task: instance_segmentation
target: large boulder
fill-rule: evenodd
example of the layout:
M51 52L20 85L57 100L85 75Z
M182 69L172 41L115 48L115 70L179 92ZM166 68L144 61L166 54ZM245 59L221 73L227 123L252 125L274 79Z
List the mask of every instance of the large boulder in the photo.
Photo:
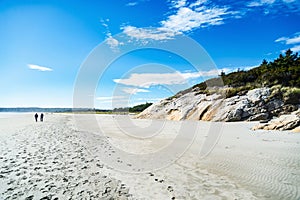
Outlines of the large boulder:
M275 110L280 108L285 104L279 99L274 99L270 100L266 105L266 108L268 112L274 111Z
M255 104L257 104L263 101L269 97L271 92L269 88L263 87L265 88L259 88L251 90L248 91L246 95L249 100L250 101Z
M299 117L296 113L297 112L287 115L283 115L278 118L274 119L269 122L265 124L260 124L252 128L254 130L262 129L265 130L288 130L299 129L300 123L300 117Z

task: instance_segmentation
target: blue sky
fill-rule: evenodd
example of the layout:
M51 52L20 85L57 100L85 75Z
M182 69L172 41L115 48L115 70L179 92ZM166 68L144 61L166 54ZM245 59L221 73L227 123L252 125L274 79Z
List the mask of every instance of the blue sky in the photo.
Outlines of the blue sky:
M0 68L2 76L0 80L0 107L25 107L29 106L48 107L72 107L74 86L76 79L85 60L89 58L90 53L99 45L106 44L112 52L121 51L127 42L137 41L141 44L146 44L150 41L161 42L174 40L178 36L186 35L200 44L209 55L216 68L209 68L204 63L200 70L195 68L183 58L170 52L151 49L145 49L128 53L113 61L99 78L98 84L93 94L94 106L98 108L107 108L139 104L147 101L153 102L172 95L180 90L218 74L222 70L229 72L238 68L246 69L259 65L263 59L271 60L277 57L280 53L289 48L296 52L300 52L300 2L296 0L253 0L245 1L197 0L193 1L177 0L124 0L106 1L52 0L46 1L0 0ZM126 40L117 39L117 34L128 36ZM116 102L112 106L111 98Z

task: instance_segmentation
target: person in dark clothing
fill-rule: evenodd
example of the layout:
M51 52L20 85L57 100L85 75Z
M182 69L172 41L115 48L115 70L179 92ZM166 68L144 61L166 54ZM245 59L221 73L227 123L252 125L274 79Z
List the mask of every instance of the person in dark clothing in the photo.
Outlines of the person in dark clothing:
M38 114L36 113L34 116L35 118L36 123L38 119Z
M40 116L40 121L43 122L43 120L44 114L42 112Z

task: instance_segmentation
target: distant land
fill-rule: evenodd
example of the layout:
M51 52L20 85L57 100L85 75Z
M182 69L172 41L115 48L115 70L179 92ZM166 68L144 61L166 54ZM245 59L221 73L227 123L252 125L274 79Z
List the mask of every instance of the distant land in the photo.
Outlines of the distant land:
M115 108L111 110L107 109L87 108L51 108L31 107L25 107L1 108L0 106L0 112L45 112L56 113L60 113L64 112L64 113L68 112L83 113L81 112L88 113L94 113L94 112L98 114L105 113L124 113L128 112L135 113L141 112L153 104L151 103L147 103L147 102L144 104L142 104L131 107L117 108Z
M110 110L93 109L83 108L49 108L31 107L17 107L13 108L0 108L0 112L56 112L54 113L63 112L110 112Z

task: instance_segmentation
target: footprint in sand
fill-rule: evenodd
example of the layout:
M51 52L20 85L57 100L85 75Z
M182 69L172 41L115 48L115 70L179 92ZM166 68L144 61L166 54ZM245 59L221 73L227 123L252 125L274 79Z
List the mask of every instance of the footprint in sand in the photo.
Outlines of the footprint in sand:
M31 200L35 197L32 195L27 197L26 196L25 200Z
M173 192L174 191L172 186L168 186L167 189L169 192Z
M97 163L96 166L100 168L103 168L104 165L102 163L102 165Z
M149 174L150 176L154 176L154 174L150 172Z

